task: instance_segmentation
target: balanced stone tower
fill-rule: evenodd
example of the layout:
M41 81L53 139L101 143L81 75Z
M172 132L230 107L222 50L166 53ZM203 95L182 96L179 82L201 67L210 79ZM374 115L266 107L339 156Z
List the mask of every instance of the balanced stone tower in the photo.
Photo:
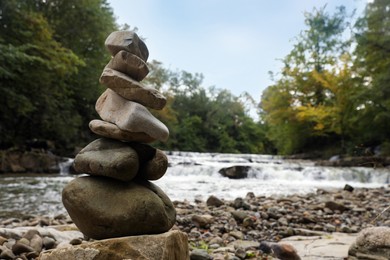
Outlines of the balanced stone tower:
M164 152L147 144L157 140L166 141L169 135L169 130L163 123L153 116L147 108L159 110L165 106L166 98L158 91L141 83L149 71L146 63L149 53L146 44L132 31L117 31L110 34L106 40L105 45L113 57L105 67L99 81L108 88L97 100L96 109L102 120L92 120L89 125L91 131L102 137L89 144L77 154L74 163L75 171L88 175L76 178L66 185L62 194L63 203L71 218L80 231L88 237L96 239L102 239L127 236L163 233L171 229L175 222L176 216L175 208L166 194L150 181L160 179L165 173L168 166L168 160Z

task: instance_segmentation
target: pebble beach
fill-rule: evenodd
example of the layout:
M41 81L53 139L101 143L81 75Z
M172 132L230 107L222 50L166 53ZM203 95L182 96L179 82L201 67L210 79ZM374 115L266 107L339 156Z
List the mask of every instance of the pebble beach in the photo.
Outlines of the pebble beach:
M354 188L347 185L345 189L321 190L305 195L295 195L272 197L258 196L250 191L245 197L231 200L210 196L206 201L200 200L190 201L173 201L177 213L176 222L172 229L184 232L188 235L188 241L192 259L264 259L264 252L261 248L261 243L276 243L295 236L319 236L328 234L339 233L354 235L363 229L369 227L390 225L389 214L387 210L389 206L390 187L374 188ZM9 218L0 220L0 259L36 259L41 252L49 249L80 244L91 240L78 231L69 216L61 214L55 217L39 216L26 216L22 218Z

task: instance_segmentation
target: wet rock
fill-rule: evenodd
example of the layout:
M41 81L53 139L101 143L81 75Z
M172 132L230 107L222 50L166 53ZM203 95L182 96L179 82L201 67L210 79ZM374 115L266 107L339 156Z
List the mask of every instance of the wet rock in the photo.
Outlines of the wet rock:
M161 233L167 231L174 225L176 216L175 210L173 204L161 189L149 182L144 181L125 183L112 179L86 176L77 178L70 182L63 190L63 203L72 219L78 228L86 235L91 238L100 239L124 236Z
M248 177L248 173L251 168L250 166L244 166L236 165L238 166L234 166L220 169L219 172L222 176L227 177L231 179L239 179L246 178Z
M345 185L343 190L351 192L353 192L354 189L351 185L347 184Z

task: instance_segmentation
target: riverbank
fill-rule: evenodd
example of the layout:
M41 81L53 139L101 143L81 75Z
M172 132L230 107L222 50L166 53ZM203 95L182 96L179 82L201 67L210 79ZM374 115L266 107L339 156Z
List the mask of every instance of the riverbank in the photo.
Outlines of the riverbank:
M368 189L366 188L353 189L347 186L345 190L324 190L320 189L315 193L304 195L296 195L272 197L258 196L249 192L245 197L228 200L211 196L207 200L185 201L174 201L177 213L177 220L174 229L187 233L190 249L203 249L195 250L194 254L199 251L216 259L222 259L226 255L234 255L243 260L245 255L254 257L261 254L259 247L260 242L276 242L296 236L312 237L331 236L337 232L353 236L362 229L373 226L390 226L389 214L387 210L390 193L390 187ZM0 242L12 251L15 244L19 242L28 227L32 229L37 229L42 240L51 241L48 245L42 244L41 249L45 250L67 244L79 244L87 240L83 235L79 233L68 216L62 214L52 218L28 216L20 219L12 218L0 220ZM42 234L42 227L60 230L59 234L54 235ZM73 231L72 236L63 234L66 231ZM19 250L12 253L27 254ZM310 252L302 252L298 251L299 254L310 254ZM37 255L29 250L31 256Z

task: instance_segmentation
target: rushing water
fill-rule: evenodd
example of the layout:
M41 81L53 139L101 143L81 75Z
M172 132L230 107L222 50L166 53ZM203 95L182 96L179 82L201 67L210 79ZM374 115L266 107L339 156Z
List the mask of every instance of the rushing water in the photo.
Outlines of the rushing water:
M193 201L196 197L205 200L211 195L226 199L233 199L237 197L243 197L249 192L253 192L258 196L262 195L266 196L283 195L298 193L302 194L313 192L319 188L341 188L347 183L355 187L376 187L388 184L390 179L390 169L386 168L375 169L358 167L342 168L325 167L315 166L313 161L293 160L285 160L278 156L242 154L221 154L175 152L167 153L170 165L165 175L154 183L164 190L172 200L185 200ZM63 173L61 174L42 175L34 174L23 175L17 174L12 175L6 174L0 175L0 218L13 217L19 217L30 214L48 215L53 216L65 212L61 202L61 192L64 186L75 177ZM217 172L222 168L235 165L245 165L251 167L248 178L236 180L223 177ZM63 169L67 170L67 165L62 165Z

